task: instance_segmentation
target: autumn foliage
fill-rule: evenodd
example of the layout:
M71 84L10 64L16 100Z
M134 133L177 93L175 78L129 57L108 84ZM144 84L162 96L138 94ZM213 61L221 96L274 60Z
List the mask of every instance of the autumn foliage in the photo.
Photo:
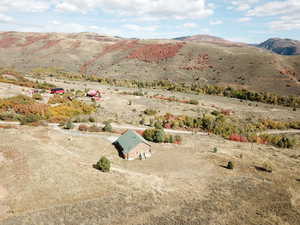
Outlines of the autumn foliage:
M162 60L176 56L177 52L183 47L183 43L177 43L175 44L151 44L145 45L133 51L128 57L128 58L133 59L137 59L146 62L158 62Z

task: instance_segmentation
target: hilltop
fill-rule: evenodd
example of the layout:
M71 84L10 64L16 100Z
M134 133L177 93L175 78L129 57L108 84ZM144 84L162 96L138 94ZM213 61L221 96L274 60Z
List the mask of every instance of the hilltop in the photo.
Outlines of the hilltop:
M300 56L282 56L254 47L231 42L209 36L199 36L197 41L190 41L197 39L191 37L180 40L135 40L89 33L68 34L56 33L37 33L4 32L0 34L0 66L5 67L12 67L23 72L29 72L38 68L53 68L69 72L121 79L142 80L167 80L180 82L195 83L202 85L209 84L223 86L231 86L239 88L246 88L251 90L273 92L284 95L300 95Z
M262 43L258 45L257 46L257 47L264 48L266 49L282 55L299 55L300 53L300 41L288 39L275 38L271 38Z

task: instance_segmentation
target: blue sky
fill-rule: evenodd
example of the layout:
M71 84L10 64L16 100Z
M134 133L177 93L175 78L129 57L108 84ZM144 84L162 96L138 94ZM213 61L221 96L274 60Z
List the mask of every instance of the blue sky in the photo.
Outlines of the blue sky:
M252 43L257 43L272 37L278 37L295 39L300 40L300 0L0 0L0 31L50 32L94 32L102 34L126 37L149 38L172 38L180 36L199 34L209 34L231 40Z

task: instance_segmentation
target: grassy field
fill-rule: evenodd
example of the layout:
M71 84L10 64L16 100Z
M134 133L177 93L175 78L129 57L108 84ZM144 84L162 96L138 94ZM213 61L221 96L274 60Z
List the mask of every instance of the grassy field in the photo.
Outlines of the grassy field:
M234 142L212 134L208 135L188 134L182 136L184 141L180 144L152 143L153 157L144 161L126 161L120 158L111 141L119 135L112 133L88 133L60 129L54 126L43 126L35 127L14 125L0 128L0 225L64 224L157 225L199 224L220 225L231 224L294 225L300 223L300 170L300 145L290 149L281 149L268 145ZM263 119L269 119L279 121L300 121L300 114L288 107L263 104L216 96L204 95L195 95L149 89L141 89L106 86L91 82L60 80L50 77L44 81L69 90L98 89L102 94L101 101L96 102L97 111L92 114L95 123L101 123L109 120L118 124L129 124L139 127L140 120L145 117L147 121L150 117L143 112L148 108L157 111L157 116L169 113L176 115L200 116L215 111L228 110L233 112L234 122ZM29 95L31 89L0 82L0 95L9 97L21 94ZM92 167L102 156L106 156L112 163L111 173L103 173ZM157 95L183 100L183 102L163 100L149 97ZM91 105L91 99L83 96L77 99ZM230 170L225 168L230 160L234 163L234 169ZM198 100L198 105L183 103L191 99ZM139 96L124 93L131 93L141 90L145 95ZM47 102L50 96L45 92L43 101ZM300 141L300 135L293 134L296 139ZM273 172L267 172L262 169L267 168ZM89 118L82 118L83 122Z

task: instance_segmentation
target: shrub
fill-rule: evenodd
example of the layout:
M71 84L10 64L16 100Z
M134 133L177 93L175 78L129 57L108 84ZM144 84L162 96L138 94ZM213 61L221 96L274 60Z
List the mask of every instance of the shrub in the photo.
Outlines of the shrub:
M271 135L263 134L265 135L261 135L260 138L273 145L280 148L292 148L296 145L296 141L295 138L286 136L284 135Z
M107 122L107 124L106 122L104 128L103 126L103 131L108 132L112 132L112 128L111 124Z
M217 153L218 152L218 148L216 147L213 148L213 153Z
M173 136L171 135L169 135L168 140L167 142L170 143L175 143L175 140Z
M57 106L50 107L49 110L50 117L51 119L55 119L57 121L65 121L73 117L84 114L88 115L95 111L96 109L94 105L90 105L80 101L75 100L64 103Z
M139 122L140 125L144 125L145 123L145 118L142 118Z
M219 111L215 110L210 113L215 116L219 116L221 113Z
M175 135L175 142L177 143L181 143L182 141L182 137L178 135Z
M169 141L168 140L165 133L162 129L146 129L143 134L143 137L147 140L153 142L160 143L165 142L165 140Z
M154 137L156 130L154 129L146 129L143 134L143 136L146 140L154 142L152 141L154 141Z
M198 100L193 99L189 101L189 104L198 105L199 104Z
M0 115L0 120L11 121L17 120L18 119L18 115L16 113L12 112L1 112Z
M79 125L78 130L81 131L88 131L88 126L84 124L80 124L82 125Z
M271 173L273 171L272 166L269 162L264 162L261 167L264 171Z
M229 169L231 169L231 171L234 167L234 165L232 161L229 161L226 168Z
M21 125L24 125L33 123L39 121L41 119L40 116L39 116L35 114L27 114L29 115L19 116L18 118L19 120Z
M100 158L100 159L95 166L96 168L97 169L103 172L109 172L110 170L111 163L110 160L103 156L103 157Z
M96 121L95 117L91 116L87 119L90 120L88 121L92 123Z
M165 141L165 136L166 138L165 132L161 129L157 129L153 138L154 142L161 143Z
M163 127L161 123L157 121L154 123L154 127L157 129L163 129Z
M41 94L37 93L36 93L32 95L32 98L36 100L42 100L43 98Z
M158 112L156 110L150 109L146 109L144 112L145 114L151 116L156 114Z
M53 96L49 98L48 103L48 104L52 104L65 103L70 101L67 97L59 95L53 95Z
M63 128L66 129L73 129L74 128L74 124L70 121L69 121L66 123L65 124Z

